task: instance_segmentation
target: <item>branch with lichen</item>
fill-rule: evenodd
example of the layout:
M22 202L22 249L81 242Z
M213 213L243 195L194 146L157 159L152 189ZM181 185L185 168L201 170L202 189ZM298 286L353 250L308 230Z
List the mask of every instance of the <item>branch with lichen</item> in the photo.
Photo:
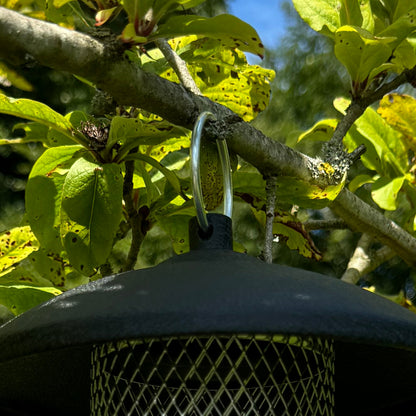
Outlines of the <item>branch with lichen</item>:
M349 168L366 150L364 145L360 146L351 153L346 153L342 143L344 138L349 130L355 122L365 111L373 103L383 98L383 96L396 89L400 86L406 83L414 84L416 80L416 66L402 72L391 81L383 84L374 90L364 92L359 96L353 98L344 115L337 125L330 141L325 144L323 148L323 157L324 161L331 164L337 172L337 176L340 180L344 174Z
M144 109L157 115L176 125L192 129L202 109L212 112L217 119L205 125L209 137L215 139L220 135L226 141L229 149L257 168L265 177L276 175L289 176L324 187L328 184L328 177L317 168L322 161L307 156L268 137L238 116L229 109L202 96L194 94L182 86L140 69L132 62L124 58L124 47L109 46L104 42L82 33L66 29L57 25L31 18L10 10L0 7L0 58L16 65L36 62L54 69L69 72L86 79L95 84L97 88L108 93L120 105L132 106ZM392 221L344 188L330 207L347 222L350 228L360 231L364 230L384 244L390 247L409 264L416 265L416 239ZM376 94L384 94L405 82L412 82L416 80L416 69L407 71L391 82L379 88ZM378 99L373 93L372 99Z

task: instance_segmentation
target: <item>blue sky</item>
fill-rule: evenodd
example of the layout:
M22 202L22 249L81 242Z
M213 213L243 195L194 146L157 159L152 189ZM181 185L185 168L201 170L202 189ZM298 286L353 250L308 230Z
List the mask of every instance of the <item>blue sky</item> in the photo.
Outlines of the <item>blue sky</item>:
M282 0L230 0L228 1L230 13L245 21L254 27L258 32L266 47L270 48L274 46L278 43L279 39L285 32L285 26L284 15L281 9Z

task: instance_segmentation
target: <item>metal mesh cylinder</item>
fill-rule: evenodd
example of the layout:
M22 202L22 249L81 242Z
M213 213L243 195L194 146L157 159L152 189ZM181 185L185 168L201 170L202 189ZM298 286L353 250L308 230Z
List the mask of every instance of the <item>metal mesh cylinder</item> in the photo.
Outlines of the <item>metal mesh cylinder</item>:
M109 343L95 346L92 353L91 415L96 416L240 416L291 416L334 415L334 350L331 340L282 336L235 336L202 336L157 338Z

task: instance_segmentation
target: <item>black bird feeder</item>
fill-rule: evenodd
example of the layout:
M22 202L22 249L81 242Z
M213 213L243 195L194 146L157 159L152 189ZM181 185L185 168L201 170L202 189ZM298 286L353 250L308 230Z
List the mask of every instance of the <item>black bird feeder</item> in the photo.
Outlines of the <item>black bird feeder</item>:
M197 122L191 152L193 167L194 194L198 216L190 225L191 252L171 259L153 268L111 276L67 292L13 319L0 328L0 415L115 416L256 416L368 415L397 414L400 410L416 408L416 387L412 386L416 370L416 315L387 300L332 278L301 270L264 263L257 259L232 251L231 222L231 178L225 141L217 142L223 162L225 191L224 215L204 213L199 181L199 143L204 121L211 113L203 113Z

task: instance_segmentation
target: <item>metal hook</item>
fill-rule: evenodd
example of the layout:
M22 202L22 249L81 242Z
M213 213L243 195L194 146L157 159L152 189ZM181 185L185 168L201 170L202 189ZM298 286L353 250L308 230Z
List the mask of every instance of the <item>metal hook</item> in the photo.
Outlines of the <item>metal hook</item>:
M201 184L200 171L200 157L201 137L205 121L208 119L216 120L215 116L210 112L202 112L199 116L194 127L192 135L190 154L191 166L191 176L192 190L198 223L203 232L208 232L209 225L204 206ZM228 149L225 139L217 139L216 141L221 163L223 178L224 202L224 209L223 214L231 218L232 214L233 200L231 167Z

